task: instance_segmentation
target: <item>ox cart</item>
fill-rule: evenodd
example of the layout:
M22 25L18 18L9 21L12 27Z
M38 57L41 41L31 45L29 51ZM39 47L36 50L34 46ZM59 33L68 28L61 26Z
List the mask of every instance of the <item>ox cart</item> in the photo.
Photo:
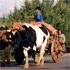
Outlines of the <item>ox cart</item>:
M46 46L45 51L49 51L50 50L51 55L54 62L58 62L58 61L60 57L60 51L59 46L60 48L60 42L62 42L60 38L59 36L58 38L58 34L56 35L51 34L50 38L48 40L48 44ZM17 63L20 64L23 62L24 57L22 48L16 48L14 49L15 53L15 58ZM18 26L22 24L20 22L20 24ZM16 23L15 23L16 25L18 24ZM20 52L20 50L21 50L21 51Z
M46 51L50 50L51 55L54 62L58 62L58 61L60 57L60 52L61 52L59 48L60 48L60 42L62 42L61 38L59 37L57 36L59 35L55 35L51 34L50 38L48 39L48 43L46 47L47 50Z

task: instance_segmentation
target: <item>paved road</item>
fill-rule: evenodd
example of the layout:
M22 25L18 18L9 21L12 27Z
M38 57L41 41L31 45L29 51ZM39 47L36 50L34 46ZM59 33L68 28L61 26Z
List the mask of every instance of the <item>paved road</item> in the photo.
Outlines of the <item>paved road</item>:
M29 62L30 64L28 69L24 69L23 65L24 67L24 61L22 65L17 65L17 63L15 62L11 62L11 63L8 67L6 64L6 67L1 67L0 65L0 70L70 70L70 54L66 54L62 56L61 56L59 61L56 63L54 63L51 57L52 56L47 57L49 56L45 57L45 64L43 65L37 66L34 64L32 59L29 59Z

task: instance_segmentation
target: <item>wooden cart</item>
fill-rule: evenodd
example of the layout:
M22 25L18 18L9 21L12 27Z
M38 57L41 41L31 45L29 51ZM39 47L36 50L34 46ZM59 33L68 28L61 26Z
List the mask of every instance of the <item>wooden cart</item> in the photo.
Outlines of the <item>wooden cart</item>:
M60 57L60 52L61 52L60 48L60 44L62 41L60 37L57 35L59 34L55 35L51 34L50 38L48 39L48 43L46 47L46 51L50 50L51 55L54 62L58 62L58 61ZM50 49L49 50L49 48L50 48Z

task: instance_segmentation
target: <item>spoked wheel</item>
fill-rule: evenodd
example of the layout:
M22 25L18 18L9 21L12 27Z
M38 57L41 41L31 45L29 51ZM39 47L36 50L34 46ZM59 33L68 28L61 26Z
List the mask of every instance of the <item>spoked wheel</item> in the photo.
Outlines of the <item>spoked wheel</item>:
M51 55L54 62L58 62L59 58L60 58L60 54L59 45L58 39L54 39L52 42L51 49Z

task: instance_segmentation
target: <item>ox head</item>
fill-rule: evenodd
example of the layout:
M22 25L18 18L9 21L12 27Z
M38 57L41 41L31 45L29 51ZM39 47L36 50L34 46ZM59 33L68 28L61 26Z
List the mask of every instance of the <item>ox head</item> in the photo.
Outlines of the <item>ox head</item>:
M16 45L16 36L17 32L26 30L22 27L18 27L14 29L10 29L6 30L5 34L6 36L6 40L4 41L9 42L10 42L14 45ZM3 36L3 38L4 38L4 37Z
M11 38L13 34L12 33L7 31L8 30L1 30L0 33L0 39L3 40L3 41L9 43L7 42L11 42Z
M24 31L26 29L21 26L18 27L16 27L16 28L11 30L7 30L7 31L12 33L13 35L17 34L15 33L19 31Z
M21 31L25 29L21 27L17 27L16 29L10 29L6 27L2 26L0 26L0 42L3 42L7 44L14 44L15 34L19 31Z

